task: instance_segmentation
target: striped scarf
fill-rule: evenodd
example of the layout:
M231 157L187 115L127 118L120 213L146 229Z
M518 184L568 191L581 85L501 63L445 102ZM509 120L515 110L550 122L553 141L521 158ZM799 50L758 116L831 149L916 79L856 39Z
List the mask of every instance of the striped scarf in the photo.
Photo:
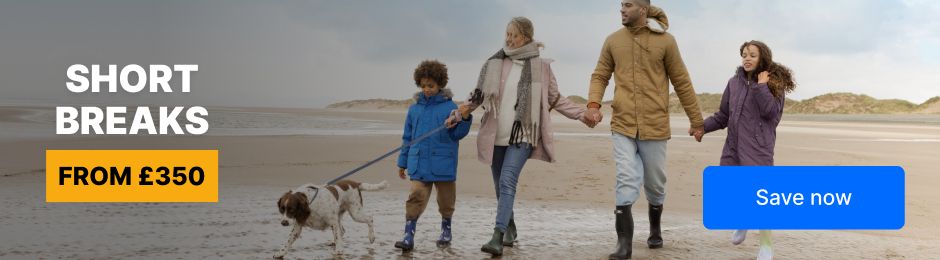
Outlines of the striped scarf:
M539 140L539 114L541 110L541 94L542 64L538 61L539 53L537 43L532 42L521 47L511 50L505 47L489 58L481 70L476 89L482 91L484 108L491 108L497 116L499 109L499 93L501 85L503 59L523 60L524 63L521 76L517 86L517 98L514 109L516 111L509 143L517 145L526 141L535 147Z

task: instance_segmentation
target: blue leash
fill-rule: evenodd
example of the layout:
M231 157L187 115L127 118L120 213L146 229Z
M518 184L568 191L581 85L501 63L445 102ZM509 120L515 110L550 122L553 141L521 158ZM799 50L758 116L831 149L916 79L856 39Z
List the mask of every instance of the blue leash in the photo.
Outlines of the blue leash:
M349 176L354 174L363 169L368 167L377 162L399 151L405 147L410 146L423 140L442 130L447 128L447 125L445 124L422 135L406 144L405 144L394 149L381 156L366 163L346 173L327 182L326 185L331 185ZM482 103L483 99L483 93L478 89L471 92L468 101L478 105ZM451 117L455 120L462 120L462 118L456 110L451 112Z
M377 158L366 163L326 183L328 185L334 184L336 182L356 173L361 170L397 152L406 147L410 146L423 140L442 130L447 128L446 124L432 130L413 140L408 143L398 147Z

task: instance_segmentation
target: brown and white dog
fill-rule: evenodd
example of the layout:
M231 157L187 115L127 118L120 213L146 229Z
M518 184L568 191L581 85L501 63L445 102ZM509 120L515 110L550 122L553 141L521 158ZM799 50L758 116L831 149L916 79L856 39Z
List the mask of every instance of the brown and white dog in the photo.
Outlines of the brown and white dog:
M291 246L300 235L303 227L321 230L332 228L334 238L333 242L335 254L342 254L342 237L345 231L341 224L342 215L347 212L354 221L367 224L369 231L368 236L370 243L374 243L373 217L362 211L363 203L361 191L375 191L384 189L388 186L385 181L378 184L361 183L348 180L343 180L331 185L324 186L320 185L307 184L285 193L277 202L278 209L281 215L281 225L286 226L293 226L287 242L279 252L274 255L275 258L283 258Z

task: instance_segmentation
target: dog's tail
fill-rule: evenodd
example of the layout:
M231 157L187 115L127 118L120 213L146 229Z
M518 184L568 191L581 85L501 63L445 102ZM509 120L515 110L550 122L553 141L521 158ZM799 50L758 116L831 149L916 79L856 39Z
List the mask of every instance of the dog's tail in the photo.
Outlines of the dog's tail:
M359 189L363 191L377 191L382 190L388 187L386 180L381 182L377 184L363 183L360 184Z

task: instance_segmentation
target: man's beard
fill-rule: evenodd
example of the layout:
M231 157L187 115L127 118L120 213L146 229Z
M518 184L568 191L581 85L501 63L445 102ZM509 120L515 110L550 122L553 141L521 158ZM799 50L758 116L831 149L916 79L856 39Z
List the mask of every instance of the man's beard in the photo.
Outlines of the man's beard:
M633 18L637 16L631 16L626 20L628 21L623 21L622 24L627 27L633 27L637 24L640 23L641 19L646 19L644 18Z
M634 18L633 17L635 16L629 16L626 20L622 21L622 24L625 26L630 27L631 24L635 24L636 22Z

